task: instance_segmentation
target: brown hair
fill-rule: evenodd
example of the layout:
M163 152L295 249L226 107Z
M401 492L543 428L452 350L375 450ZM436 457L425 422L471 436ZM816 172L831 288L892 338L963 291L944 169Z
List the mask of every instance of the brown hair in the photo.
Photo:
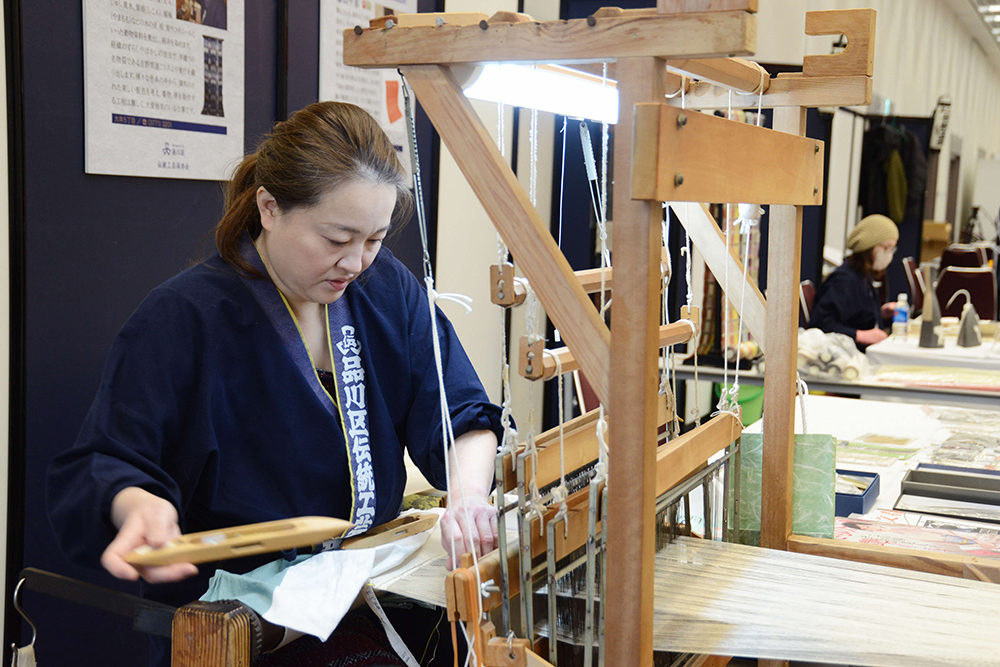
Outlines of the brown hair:
M864 278L876 280L881 280L885 275L885 271L874 271L874 252L875 248L866 249L868 250L853 253L845 259L845 263L849 265L857 274Z
M256 152L246 156L237 168L226 188L224 213L214 230L216 244L223 259L231 266L249 275L261 277L240 254L239 249L246 235L256 238L262 230L256 195L258 188L262 186L273 196L280 210L287 212L295 208L315 205L325 193L349 180L356 179L394 186L398 192L393 218L397 220L407 218L413 203L404 171L393 146L374 118L358 106L340 102L318 102L295 112L288 120L275 124L272 133L264 138Z

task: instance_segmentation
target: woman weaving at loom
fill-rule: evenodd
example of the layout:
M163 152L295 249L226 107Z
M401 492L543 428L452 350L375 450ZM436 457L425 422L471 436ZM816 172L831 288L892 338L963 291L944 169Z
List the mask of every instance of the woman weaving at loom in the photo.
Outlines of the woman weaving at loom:
M409 209L411 195L393 146L372 117L354 105L328 102L310 105L284 122L238 167L226 193L226 212L214 231L219 253L155 288L125 324L113 344L100 387L74 447L53 461L49 482L50 516L64 550L77 562L102 565L119 579L142 580L146 596L178 607L201 596L214 569L185 563L135 569L122 556L140 545L159 546L181 534L306 515L350 518L354 534L395 518L400 510L405 482L403 448L433 485L446 489L440 395L426 290L382 244L393 220ZM488 399L451 326L437 310L441 363L455 441L450 481L463 487L442 520L442 536L457 535L461 550L492 551L496 540L496 515L487 498L492 481L500 412ZM364 626L353 611L325 645L306 637L273 654L272 664L295 664L311 649L310 664L399 664L378 624ZM225 569L243 573L273 557L226 562ZM154 642L153 664L169 664L169 647Z
M894 255L899 235L898 229L891 219L883 215L875 214L866 217L857 224L848 237L847 247L852 253L841 266L829 275L818 290L808 326L830 333L840 333L853 338L861 352L868 346L885 339L888 335L882 327L883 321L892 317L896 302L880 304L872 281L882 278Z

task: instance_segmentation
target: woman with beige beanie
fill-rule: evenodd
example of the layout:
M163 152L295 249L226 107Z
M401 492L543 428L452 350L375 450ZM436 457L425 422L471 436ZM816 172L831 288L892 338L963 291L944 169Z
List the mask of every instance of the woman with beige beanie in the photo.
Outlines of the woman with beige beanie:
M818 291L808 327L847 335L855 340L859 350L886 338L887 334L882 327L884 322L892 317L896 302L880 304L874 288L873 280L881 280L894 255L899 234L896 224L887 216L876 214L865 217L851 232L847 241L847 247L851 252L843 264L827 277Z

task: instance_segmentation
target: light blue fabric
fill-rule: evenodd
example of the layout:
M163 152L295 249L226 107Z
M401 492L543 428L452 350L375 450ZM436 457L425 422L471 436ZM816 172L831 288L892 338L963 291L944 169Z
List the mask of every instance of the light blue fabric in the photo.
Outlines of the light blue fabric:
M222 570L217 570L209 582L209 588L200 599L204 601L237 600L245 604L262 616L270 609L275 589L280 585L289 568L312 557L311 555L303 555L293 560L277 559L241 576Z

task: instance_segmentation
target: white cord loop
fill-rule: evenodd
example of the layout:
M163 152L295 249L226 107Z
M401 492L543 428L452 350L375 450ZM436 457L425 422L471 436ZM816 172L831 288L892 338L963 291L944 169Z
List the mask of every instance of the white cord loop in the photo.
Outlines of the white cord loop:
M796 373L796 393L799 400L800 411L802 422L802 430L803 434L808 434L807 417L805 399L809 392L808 386L798 373Z

